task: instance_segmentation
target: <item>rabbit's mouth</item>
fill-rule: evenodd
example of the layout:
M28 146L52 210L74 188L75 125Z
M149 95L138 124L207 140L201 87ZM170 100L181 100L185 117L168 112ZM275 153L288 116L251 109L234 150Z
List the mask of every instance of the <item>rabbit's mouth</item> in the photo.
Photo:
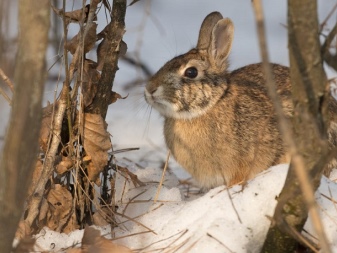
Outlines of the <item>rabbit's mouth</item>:
M174 117L175 112L173 108L174 106L169 102L163 99L155 92L151 93L146 89L145 90L144 95L146 102L159 112L159 113L165 117Z

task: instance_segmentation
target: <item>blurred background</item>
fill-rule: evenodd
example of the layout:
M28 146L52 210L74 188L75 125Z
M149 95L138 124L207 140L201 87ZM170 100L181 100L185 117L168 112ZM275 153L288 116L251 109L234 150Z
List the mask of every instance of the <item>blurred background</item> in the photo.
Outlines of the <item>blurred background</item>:
M166 150L162 134L162 120L158 113L147 106L143 98L143 91L146 80L160 68L165 62L178 55L184 53L196 45L200 25L206 15L213 11L220 11L224 17L232 18L235 26L235 36L230 61L230 69L233 70L242 66L260 61L260 57L255 26L255 20L251 0L234 1L230 0L215 1L197 0L141 0L127 8L126 17L126 32L124 36L128 49L125 59L120 59L119 66L113 89L124 97L128 95L126 99L118 101L110 106L107 116L108 129L112 136L112 142L115 149L140 147L140 150L117 155L117 160L125 157L146 166L154 162L159 163L165 160ZM287 37L286 25L287 21L287 0L276 0L270 1L264 0L264 9L270 58L272 62L288 66ZM17 0L8 1L0 0L0 25L1 29L0 44L0 67L12 80L15 67L16 44L18 32L17 23L18 19ZM63 33L61 19L52 13L52 27L50 33L50 44L47 57L48 79L45 89L44 106L58 95L64 76L64 72L61 65ZM332 12L337 2L336 0L318 0L318 13L322 28L322 40L337 20L337 12ZM10 107L5 99L0 95L0 150L2 146L9 117ZM104 11L99 11L97 32L104 28L107 23ZM67 10L78 9L83 5L81 0L67 0ZM78 32L78 24L70 24L69 29L69 39ZM336 73L327 67L327 73L330 78L337 77ZM61 9L62 1L52 0L52 4ZM0 79L0 87L10 94L4 82ZM86 57L95 60L97 56L89 53ZM172 160L171 168L179 168ZM330 13L330 18L325 22Z

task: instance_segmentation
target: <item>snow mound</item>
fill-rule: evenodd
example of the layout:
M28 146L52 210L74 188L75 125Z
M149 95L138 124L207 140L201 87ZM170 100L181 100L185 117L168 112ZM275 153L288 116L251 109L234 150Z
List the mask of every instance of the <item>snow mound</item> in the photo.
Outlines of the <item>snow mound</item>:
M244 186L235 186L228 189L223 186L213 189L193 200L184 199L184 195L178 187L178 180L174 174L168 172L165 177L164 183L161 189L156 202L154 200L158 190L158 183L161 177L162 170L150 168L133 171L146 186L134 187L132 183L121 177L117 179L117 186L116 197L118 208L117 222L119 222L119 226L115 231L115 242L126 246L134 250L142 250L146 252L154 252L159 249L166 249L172 252L208 252L212 253L223 252L259 252L266 236L275 207L277 203L276 199L283 187L289 165L277 165L263 172ZM323 177L320 187L316 193L316 198L321 210L322 219L326 233L331 245L333 252L337 252L337 210L333 203L337 196L337 184ZM48 250L57 250L81 241L82 232L76 231L69 235L60 234L58 237L54 231L44 230L45 235L37 236L39 245L49 246ZM315 236L310 219L309 219L305 227L309 234ZM53 238L55 249L50 249L51 242L42 242L49 238ZM110 227L101 228L101 234L109 234Z

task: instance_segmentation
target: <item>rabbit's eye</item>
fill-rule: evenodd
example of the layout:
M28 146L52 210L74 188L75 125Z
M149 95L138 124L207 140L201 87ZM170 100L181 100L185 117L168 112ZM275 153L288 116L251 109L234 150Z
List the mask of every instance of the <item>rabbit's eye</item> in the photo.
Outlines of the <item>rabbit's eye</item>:
M189 78L193 78L197 77L198 73L198 70L194 67L190 67L186 69L184 75Z

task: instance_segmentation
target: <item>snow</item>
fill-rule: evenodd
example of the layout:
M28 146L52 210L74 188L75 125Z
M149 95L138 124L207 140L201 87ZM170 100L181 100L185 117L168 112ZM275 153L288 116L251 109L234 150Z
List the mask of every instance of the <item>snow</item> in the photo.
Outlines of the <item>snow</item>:
M123 222L115 231L115 238L124 237L114 241L135 250L143 250L140 252L151 252L164 248L169 252L235 252L240 253L260 251L270 224L270 219L273 215L274 209L277 203L276 199L282 189L288 169L288 164L282 164L271 168L263 172L243 186L237 185L228 189L224 186L215 188L192 199L186 198L184 193L178 186L179 182L176 176L170 172L166 173L164 183L159 195L157 202L154 202L162 172L160 169L149 168L143 169L134 169L135 173L142 182L146 182L145 186L135 187L129 182L119 175L117 189L117 198L118 212L132 218L136 217L137 222L117 216L118 222ZM321 185L316 193L316 199L321 211L321 218L333 252L337 252L337 210L334 202L337 198L337 184L323 176ZM38 246L42 249L57 252L72 245L78 245L84 232L78 230L68 235L56 233L45 228L36 236ZM316 236L309 218L304 229L312 236ZM109 226L100 228L102 234L111 239Z

